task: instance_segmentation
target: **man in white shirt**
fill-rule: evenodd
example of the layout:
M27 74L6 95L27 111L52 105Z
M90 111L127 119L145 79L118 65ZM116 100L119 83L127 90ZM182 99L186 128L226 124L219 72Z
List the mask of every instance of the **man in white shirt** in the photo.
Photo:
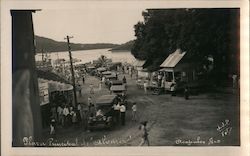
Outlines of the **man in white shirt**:
M102 80L103 85L105 82L105 77L103 75Z
M120 107L121 119L121 124L124 125L125 125L125 116L126 108L123 103Z
M113 106L115 119L116 123L119 123L120 113L120 105L118 101L118 104L114 104Z

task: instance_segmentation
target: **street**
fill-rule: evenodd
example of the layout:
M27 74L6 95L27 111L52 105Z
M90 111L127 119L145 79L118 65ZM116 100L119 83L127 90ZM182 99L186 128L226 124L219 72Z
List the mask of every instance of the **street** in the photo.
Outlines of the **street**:
M154 95L149 91L148 94L144 94L144 90L137 88L136 83L134 78L131 79L129 75L125 75L127 79L127 99L129 103L126 113L126 126L117 125L111 130L101 130L87 131L80 127L74 127L64 128L60 127L58 128L56 138L49 140L50 137L47 130L44 131L45 141L62 143L61 142L75 143L71 146L138 146L141 141L141 136L139 128L141 121L148 121L148 125L150 146L178 146L197 145L206 146L210 145L214 146L235 145L239 144L239 114L238 95L227 93L207 93L194 96L190 96L190 100L185 100L185 98L181 96L171 96L170 94ZM102 86L102 90L99 90L99 79L88 75L85 79L85 84L81 82L82 92L81 97L77 91L78 101L79 102L87 103L87 99L90 95L95 103L96 98L105 94L109 94L108 86ZM132 121L131 102L137 102L138 121ZM89 84L94 84L94 94L90 94ZM119 74L119 79L123 79L123 74ZM223 126L227 124L227 128Z

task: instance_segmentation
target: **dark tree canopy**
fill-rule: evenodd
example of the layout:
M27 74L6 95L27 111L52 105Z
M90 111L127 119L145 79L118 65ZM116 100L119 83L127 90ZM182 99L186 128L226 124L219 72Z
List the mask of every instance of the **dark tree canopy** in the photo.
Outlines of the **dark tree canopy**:
M136 39L131 51L134 56L138 59L147 60L148 68L152 70L157 69L170 53L174 52L177 48L181 48L183 51L187 51L191 57L192 61L196 61L198 63L203 63L209 55L214 58L214 73L220 74L221 73L225 74L236 73L238 72L239 56L240 49L239 48L239 9L148 9L141 14L144 18L144 22L139 22L134 26Z

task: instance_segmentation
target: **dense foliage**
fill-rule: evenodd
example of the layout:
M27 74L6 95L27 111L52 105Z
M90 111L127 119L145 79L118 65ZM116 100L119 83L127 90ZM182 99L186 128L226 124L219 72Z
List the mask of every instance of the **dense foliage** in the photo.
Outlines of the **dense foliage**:
M134 26L136 39L131 52L138 59L147 60L148 68L152 70L157 69L170 53L174 52L178 48L180 48L191 56L191 61L202 63L204 63L208 56L212 56L214 60L214 74L221 75L226 75L238 72L239 56L239 9L148 9L142 13L144 20L143 22L139 22Z

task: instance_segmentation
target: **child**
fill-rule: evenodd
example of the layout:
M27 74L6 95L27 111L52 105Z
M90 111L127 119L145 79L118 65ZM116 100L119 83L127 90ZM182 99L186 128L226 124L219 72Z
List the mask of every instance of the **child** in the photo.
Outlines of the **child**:
M55 119L52 119L50 125L50 135L55 135Z

